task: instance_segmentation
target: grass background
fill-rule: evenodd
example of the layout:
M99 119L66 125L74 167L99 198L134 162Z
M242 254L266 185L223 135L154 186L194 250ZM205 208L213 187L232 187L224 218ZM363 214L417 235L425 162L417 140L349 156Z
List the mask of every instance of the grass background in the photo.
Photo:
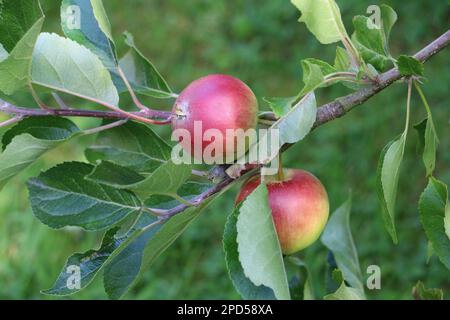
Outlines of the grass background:
M301 85L300 59L311 57L333 61L335 46L321 46L302 24L297 23L298 13L288 0L190 0L132 0L128 1L104 0L116 37L121 40L121 33L126 30L132 32L139 47L155 63L174 89L179 92L192 80L209 73L226 73L239 77L254 89L263 109L268 108L262 101L263 96L287 96L297 93ZM435 256L426 264L427 242L418 217L417 201L427 182L421 158L416 153L417 134L411 130L401 174L397 207L398 245L393 245L383 226L376 194L375 178L379 153L385 145L402 131L404 125L406 85L396 84L345 117L328 124L315 132L285 155L285 165L311 171L322 180L328 191L332 209L337 208L353 189L353 206L351 226L365 277L367 265L378 264L382 272L381 290L367 292L369 298L386 299L410 299L412 286L420 279L428 286L444 288L445 297L450 298L450 274ZM93 139L88 137L72 141L51 152L8 184L0 194L0 299L50 299L38 291L50 287L68 255L97 246L101 235L83 233L76 230L55 231L43 226L33 217L27 199L26 180L40 171L67 160L83 160L83 149ZM216 202L160 257L126 298L133 299L222 299L239 298L228 278L223 256L221 240L225 220L231 209L236 190L232 190ZM450 20L449 7L447 0L383 1L396 9L400 18L392 34L392 49L394 56L404 53L411 54L448 29ZM425 91L431 104L441 142L439 149L436 176L450 185L450 133L449 118L450 56L447 49L426 65ZM326 250L318 243L301 253L312 268L316 292L319 297L324 294ZM357 14L364 14L368 5L382 3L377 1L346 0L339 1L347 28L351 30L351 18ZM61 33L59 26L59 1L42 0L47 17L45 30ZM87 289L69 299L105 299L100 277ZM349 91L340 86L322 90L318 94L319 102L326 102ZM425 115L418 96L414 94L412 108L413 122L419 122ZM77 120L81 126L91 126L94 122ZM171 106L153 101L145 102L166 108ZM118 41L118 52L124 53L123 41ZM17 98L26 104L29 98L24 94ZM169 135L169 128L160 130L163 135Z

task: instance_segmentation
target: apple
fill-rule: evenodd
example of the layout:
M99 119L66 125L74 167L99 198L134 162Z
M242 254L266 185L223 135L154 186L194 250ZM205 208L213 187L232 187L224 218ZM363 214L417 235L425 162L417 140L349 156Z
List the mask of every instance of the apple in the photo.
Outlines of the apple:
M268 190L268 199L278 237L283 254L289 255L297 252L313 244L319 237L326 225L329 214L329 203L327 193L323 185L315 176L308 172L302 170L286 169L284 172L284 177L281 181L273 177L269 177L266 182ZM236 199L236 206L240 203L256 189L261 183L261 176L254 176L244 183Z
M231 133L240 129L244 130L255 129L257 124L258 104L257 99L251 89L239 79L228 75L217 74L204 77L194 81L178 96L172 111L174 115L172 122L173 130L184 130L189 133L190 139L179 138L180 145L195 158L204 160L210 164L212 159L223 159L222 165L227 158L233 162L236 158L237 150L241 150L236 146L243 141L237 141L236 136L229 135L227 140L227 130ZM204 152L213 143L220 143L220 148L214 149L209 155ZM206 135L208 131L213 133L213 137ZM248 150L247 144L243 149Z

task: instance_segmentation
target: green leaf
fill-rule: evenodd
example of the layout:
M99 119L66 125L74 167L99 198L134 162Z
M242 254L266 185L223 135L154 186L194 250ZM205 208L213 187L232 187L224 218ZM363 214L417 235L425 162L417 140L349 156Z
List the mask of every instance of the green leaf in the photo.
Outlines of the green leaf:
M99 249L95 250L90 250L83 253L76 253L69 257L66 262L53 286L49 289L41 291L42 293L50 295L70 295L80 291L89 285L111 256L124 242L125 238L116 238L115 235L119 228L113 228L106 232L101 245ZM71 278L76 271L80 271L80 285L78 288L71 283Z
M301 61L303 72L303 77L304 87L299 95L302 96L324 85L325 76L337 71L334 67L323 61L311 58L307 59Z
M108 161L130 169L144 175L149 175L160 166L171 158L171 147L167 144L149 127L143 124L133 122L129 122L124 125L100 133L97 138L96 142L86 150L86 156L89 161L94 163L100 160Z
M419 281L418 281L416 285L414 286L412 291L414 299L417 300L443 300L444 298L442 289L432 288L426 288L423 282Z
M84 47L69 39L61 37L55 34L43 33L38 38L33 56L32 73L32 81L39 85L101 103L106 103L113 106L117 106L119 102L119 96L108 71L103 65L96 55Z
M427 117L420 122L414 125L414 129L416 129L418 135L417 152L419 154L423 154L425 147L425 133L427 125L428 119Z
M0 23L0 30L8 30L8 32L0 32L0 42L3 48L0 61L0 91L2 91L7 95L11 95L19 89L30 83L30 70L32 62L32 55L36 40L41 30L44 21L44 17L38 0L7 0L3 2ZM9 52L9 56L5 54Z
M297 99L297 97L273 97L271 98L264 98L264 101L268 103L272 111L273 111L277 118L280 118L286 115L291 109L293 104Z
M343 48L339 46L337 46L336 51L336 55L334 64L334 68L336 71L345 72L350 71L354 71L356 70L352 70L352 67L350 57L347 51Z
M365 300L365 298L363 294L360 290L350 287L346 286L344 282L343 282L336 292L333 293L325 296L324 299L327 300Z
M364 288L360 266L357 252L351 232L350 226L351 198L349 198L341 207L337 209L331 217L321 237L321 241L333 254L338 267L342 272L345 279L353 288L359 289L363 294Z
M305 262L297 257L292 256L287 258L287 269L294 269L293 271L295 275L293 279L289 283L291 295L293 300L314 300L315 298L311 278L311 274ZM289 268L292 264L293 268Z
M101 0L63 0L61 6L61 22L62 28L66 36L87 48L100 58L106 68L114 71L117 67L117 56L114 42L112 38L110 24ZM79 26L75 25L79 21ZM75 7L79 9L74 10Z
M171 196L177 198L177 191L190 177L192 173L191 166L183 164L178 165L170 161L168 161L159 167L152 173L148 177L144 177L127 168L115 164L110 162L103 162L96 166L92 173L87 176L87 179L110 186L114 188L132 190L140 199L144 200L154 194Z
M120 60L119 64L129 82L137 93L157 98L174 98L174 95L168 84L156 68L142 53L135 45L133 36L128 32L124 32L125 42L130 48L129 52ZM126 88L119 89L119 91L126 91Z
M313 92L311 92L300 101L283 117L276 121L268 131L260 137L259 142L251 146L249 150L249 154L258 154L258 150L264 149L271 136L271 130L279 130L279 147L289 143L295 143L305 138L309 133L313 127L317 116L317 106L315 96ZM258 162L264 164L268 163L278 155L279 150L274 150L275 148L271 150L269 155L258 156ZM227 169L227 174L234 178L238 172L240 174L240 163L242 163L242 158L236 164Z
M449 216L450 206L448 198L448 190L446 185L442 182L432 177L430 177L428 185L420 198L419 207L421 221L428 239L432 244L434 252L445 266L450 270L450 247Z
M125 167L120 166L114 163L106 161L102 161L101 163L97 165L94 169L85 179L108 185L115 188L126 188L126 186L140 182L146 179L145 177L130 169Z
M317 105L314 93L310 93L295 106L292 109L287 115L276 122L272 127L274 129L280 129L280 146L289 143L296 143L306 137L312 129L317 117Z
M240 208L236 225L239 257L245 276L257 286L263 285L272 289L276 298L282 300L289 300L290 296L286 273L284 265L281 251L272 216L271 210L268 203L268 194L267 187L263 183L249 195Z
M135 262L137 257L134 253L138 254L137 249L139 243L142 243L142 238L139 237L142 228L148 227L152 223L156 222L156 218L146 213L142 213L137 219L133 218L134 223L130 229L124 234L120 234L119 228L114 228L107 231L102 242L101 247L97 250L90 250L84 253L78 253L71 256L67 261L54 285L51 289L43 291L44 294L57 295L66 295L73 294L83 289L88 286L104 267L111 262L113 265L117 265L118 260L114 260L115 257L122 253L121 257L126 257L130 265L129 271L134 268L130 266ZM197 183L187 183L182 187L181 194L188 199L201 193L211 186L210 185ZM80 275L80 287L71 289L67 285L72 274L67 272L70 266L79 267ZM151 203L152 207L162 207L171 208L177 206L179 203L171 201L168 204L163 197L156 197L151 199ZM146 232L147 241L149 236L154 234L163 226L160 224L153 227ZM118 282L123 282L127 279L131 279L131 272L122 277L119 277Z
M61 118L44 117L46 118L30 118L23 120L4 134L2 139L3 145L3 151L0 155L0 189L2 189L9 179L23 170L45 153L71 138L79 132L78 127L68 119Z
M394 9L391 7L385 4L380 4L382 22L383 26L382 29L384 34L386 51L388 53L390 53L389 46L390 33L391 33L393 27L397 21L398 20L398 16Z
M291 0L292 4L296 6L301 11L302 15L299 21L305 23L308 28L322 44L328 44L340 41L347 37L347 33L343 24L339 7L334 0Z
M418 150L422 155L423 162L425 166L427 176L431 176L435 168L437 147L438 143L438 139L433 120L431 114L429 114L429 117L425 119L421 122L414 126L419 135L419 141Z
M240 204L229 216L226 223L223 238L223 243L225 255L225 259L230 278L235 288L242 298L248 300L276 300L273 289L263 285L256 286L245 274L241 264L239 260L239 256L237 240L237 230L236 226L241 206Z
M68 226L76 226L91 231L104 230L118 223L128 216L141 210L141 205L133 194L125 190L120 190L84 179L93 170L93 166L83 163L72 162L59 165L43 173L39 177L29 180L28 184L31 206L36 217L43 223L53 228L60 228Z
M412 56L402 55L398 57L397 62L398 68L402 76L408 77L409 76L424 76L424 64Z
M395 206L399 179L400 167L403 159L406 141L406 132L397 139L389 143L384 149L381 154L378 166L377 177L377 185L378 195L381 202L382 210L382 214L385 226L392 238L393 242L397 244L398 242L395 225Z
M0 42L7 52L11 52L17 44L26 34L29 30L33 28L34 24L43 17L43 13L40 4L38 0L3 0L0 4L0 12L1 16L0 23L0 30L7 30L7 32L0 32Z
M353 20L355 31L352 37L352 40L358 50L361 53L363 60L372 65L379 71L385 71L391 63L386 47L386 39L384 35L383 29L374 24L372 20L364 16L356 16Z
M216 197L220 195L228 189L210 198L197 207L188 209L181 213L173 217L163 224L154 229L147 230L145 227L140 228L133 232L132 237L135 240L129 244L127 248L117 255L107 266L104 271L104 287L110 298L115 299L121 298L149 268L156 258L160 256L185 230Z

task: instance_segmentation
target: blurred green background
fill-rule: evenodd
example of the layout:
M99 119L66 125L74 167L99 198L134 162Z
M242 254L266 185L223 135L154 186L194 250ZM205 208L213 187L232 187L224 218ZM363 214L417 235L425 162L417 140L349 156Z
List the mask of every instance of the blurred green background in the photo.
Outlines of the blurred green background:
M128 1L106 0L105 4L116 36L119 40L124 30L132 32L139 47L155 63L174 89L180 91L192 80L210 73L226 73L239 77L253 88L264 108L268 108L262 101L263 96L289 96L297 93L301 86L300 60L309 56L333 62L335 45L321 46L298 20L299 12L286 0L132 0ZM404 124L406 85L396 84L348 115L317 130L285 155L285 166L308 169L320 178L328 190L332 209L336 209L353 189L352 230L360 258L363 275L370 264L380 265L382 274L381 290L367 291L368 298L387 299L410 299L412 286L420 279L429 287L442 287L446 298L450 298L450 273L434 256L427 265L427 242L418 217L417 201L427 182L421 158L416 153L417 136L413 130L409 137L399 188L397 219L399 245L393 245L383 226L376 194L375 177L379 153L385 145L402 131ZM83 149L93 138L82 138L69 142L46 156L10 183L0 194L0 299L50 299L40 294L40 290L51 286L68 256L97 246L101 235L82 233L76 230L51 230L41 224L33 217L27 199L26 180L43 170L66 160L83 160ZM133 299L222 299L239 298L227 276L221 242L225 219L231 211L236 190L232 190L206 211L171 248L163 254L126 298ZM392 34L392 50L394 54L413 53L449 28L450 14L447 0L418 1L382 1L396 8L400 19ZM425 91L432 106L440 141L436 176L450 185L450 130L449 121L450 55L448 49L426 64ZM323 296L327 253L322 244L318 243L299 254L311 265L317 297ZM348 29L352 31L351 18L357 14L365 14L368 5L381 3L380 1L338 0ZM46 30L61 33L59 26L59 1L42 0L47 17ZM105 299L100 276L90 287L70 299ZM349 91L339 86L319 91L319 102L326 102ZM413 119L416 123L426 115L415 93L412 108ZM118 51L123 54L126 47L118 40ZM77 121L82 126L94 125L92 121ZM165 136L169 133L168 128L159 132ZM157 106L170 107L165 103Z

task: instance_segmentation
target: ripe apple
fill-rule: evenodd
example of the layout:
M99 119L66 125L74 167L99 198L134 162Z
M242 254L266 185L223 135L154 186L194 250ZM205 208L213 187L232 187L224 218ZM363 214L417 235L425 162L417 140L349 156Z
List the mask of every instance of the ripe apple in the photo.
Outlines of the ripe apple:
M173 130L184 129L190 134L190 139L179 139L183 149L196 158L211 162L211 158L222 159L224 163L226 159L235 160L238 148L237 143L243 143L232 136L227 142L227 130L236 130L241 129L245 131L256 128L257 123L258 103L254 94L250 88L240 80L228 75L215 74L207 76L194 81L180 94L173 108L174 117L172 123ZM213 150L212 157L204 152L211 143L220 143L221 148ZM208 131L215 133L214 138L208 137L204 133ZM248 149L247 144L244 149Z
M317 240L322 232L327 222L329 214L329 206L328 197L325 189L319 180L310 173L300 170L284 170L284 179L280 181L274 178L266 181L268 190L269 204L271 210L282 251L285 254L292 254L306 248ZM256 176L251 178L243 185L236 199L236 206L240 203L256 189L261 182L260 176Z

